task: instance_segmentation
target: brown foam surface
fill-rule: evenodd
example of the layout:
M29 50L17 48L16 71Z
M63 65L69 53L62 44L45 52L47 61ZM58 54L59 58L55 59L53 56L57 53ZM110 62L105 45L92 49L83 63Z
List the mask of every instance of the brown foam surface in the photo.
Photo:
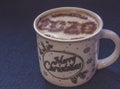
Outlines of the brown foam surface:
M38 22L37 26L40 32L46 35L46 36L53 37L59 39L78 39L86 37L92 34L96 31L97 27L98 27L97 22L95 19L95 18L88 14L82 12L76 11L56 11L56 12L49 14L41 18L40 19Z

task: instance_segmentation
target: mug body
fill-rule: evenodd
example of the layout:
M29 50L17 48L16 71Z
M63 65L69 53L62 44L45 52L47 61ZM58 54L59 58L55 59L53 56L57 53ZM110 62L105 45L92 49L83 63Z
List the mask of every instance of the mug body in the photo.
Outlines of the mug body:
M68 87L75 86L83 84L92 78L92 77L95 73L97 64L98 46L99 40L98 42L98 37L97 35L93 37L82 41L72 42L60 42L47 39L42 37L38 34L37 35L37 39L38 51L40 67L41 72L45 79L53 84L60 86L66 86Z

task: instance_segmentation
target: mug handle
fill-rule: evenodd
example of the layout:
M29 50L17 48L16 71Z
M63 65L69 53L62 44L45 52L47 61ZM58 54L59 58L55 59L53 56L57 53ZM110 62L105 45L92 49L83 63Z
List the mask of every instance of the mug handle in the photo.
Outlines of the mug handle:
M115 48L112 54L109 56L103 59L97 60L97 69L101 69L111 65L112 64L116 61L120 54L120 41L119 37L115 32L105 29L101 31L100 35L101 35L100 39L103 38L110 39L114 42L115 46Z

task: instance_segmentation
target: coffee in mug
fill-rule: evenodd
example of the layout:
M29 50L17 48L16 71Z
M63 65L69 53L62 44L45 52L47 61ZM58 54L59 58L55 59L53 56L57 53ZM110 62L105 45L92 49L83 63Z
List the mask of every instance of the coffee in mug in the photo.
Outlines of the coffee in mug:
M88 13L83 12L85 11L73 10L75 11L67 10L58 10L60 11L56 11L40 18L37 24L37 27L40 32L47 36L52 37L56 39L69 40L75 39L79 39L84 38L96 32L97 28L98 28L98 24L95 18L96 17L94 17Z

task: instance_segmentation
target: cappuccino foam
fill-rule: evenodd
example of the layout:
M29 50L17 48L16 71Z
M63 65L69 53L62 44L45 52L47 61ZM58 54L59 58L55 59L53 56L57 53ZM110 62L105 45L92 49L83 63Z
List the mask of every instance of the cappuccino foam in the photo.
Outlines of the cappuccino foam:
M40 32L45 35L51 37L58 39L69 40L75 39L79 39L87 37L96 32L96 30L98 27L97 22L94 17L87 13L81 11L73 10L75 11L67 10L60 10L62 11L57 11L46 15L39 19L37 26Z

